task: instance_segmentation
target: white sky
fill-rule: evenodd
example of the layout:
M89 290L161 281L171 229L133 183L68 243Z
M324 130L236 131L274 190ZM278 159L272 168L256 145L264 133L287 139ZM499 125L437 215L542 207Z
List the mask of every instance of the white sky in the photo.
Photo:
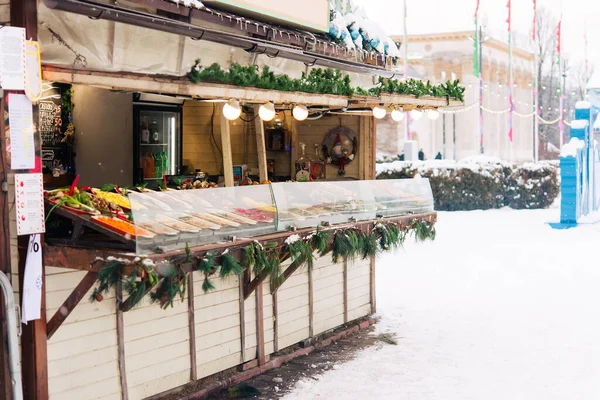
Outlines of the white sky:
M584 26L586 21L588 34L588 58L596 67L600 67L600 20L600 2L593 0L563 0L545 0L537 0L538 9L544 6L551 9L558 16L563 13L562 31L563 45L563 54L574 61L584 59ZM409 34L419 34L471 30L474 26L473 19L477 0L407 0L407 25ZM357 4L363 4L370 19L377 23L390 35L403 34L402 8L403 0L355 0ZM488 24L493 37L506 40L507 0L481 0L480 15L487 14ZM533 19L533 0L512 0L512 29L527 35L531 30Z

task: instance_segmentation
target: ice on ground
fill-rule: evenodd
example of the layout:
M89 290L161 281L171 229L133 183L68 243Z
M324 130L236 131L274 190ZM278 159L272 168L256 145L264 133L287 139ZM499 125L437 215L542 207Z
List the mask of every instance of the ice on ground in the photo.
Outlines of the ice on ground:
M316 381L302 381L285 400L312 399L508 400L518 399L531 400L596 400L600 392L600 271L597 249L600 238L600 224L588 224L567 230L553 230L545 222L560 220L559 209L517 211L508 209L485 211L439 213L436 242L417 244L408 239L404 250L382 257L377 264L378 311L382 319L377 328L380 333L388 332L396 335L399 344L373 347L358 353L357 358L319 376Z

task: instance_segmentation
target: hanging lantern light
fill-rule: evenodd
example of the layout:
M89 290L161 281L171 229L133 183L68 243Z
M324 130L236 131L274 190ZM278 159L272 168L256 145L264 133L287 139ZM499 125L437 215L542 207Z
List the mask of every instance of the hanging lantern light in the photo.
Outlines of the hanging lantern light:
M410 111L410 115L412 119L416 121L417 120L421 119L423 115L422 111L415 109L414 109Z
M241 109L239 101L233 99L223 105L223 114L227 120L236 120L241 114Z
M293 108L292 113L294 118L299 121L305 121L308 116L308 108L304 105L297 105Z
M428 111L428 118L431 120L436 120L438 119L440 114L438 110L435 110L433 109Z
M260 106L259 111L259 117L264 121L270 121L275 117L276 113L274 106L274 105L271 101Z
M380 106L375 106L372 111L373 115L376 119L381 119L385 117L387 112L386 111L384 107Z
M391 112L391 116L394 121L399 122L403 120L404 118L404 113L402 108L398 108L400 109L395 109Z

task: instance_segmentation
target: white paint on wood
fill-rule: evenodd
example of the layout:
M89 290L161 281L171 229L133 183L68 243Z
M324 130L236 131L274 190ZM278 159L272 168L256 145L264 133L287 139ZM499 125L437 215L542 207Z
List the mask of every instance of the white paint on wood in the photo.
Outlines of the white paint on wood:
M115 393L119 393L114 391L115 387L118 391L119 385L119 378L115 377L104 381L79 387L66 391L58 393L49 392L49 396L51 400L74 400L95 399L107 396L114 396ZM120 400L120 393L119 395L119 400Z
M218 359L208 360L199 363L197 367L198 371L198 377L200 378L208 376L224 370L235 366L239 364L239 353L233 353Z

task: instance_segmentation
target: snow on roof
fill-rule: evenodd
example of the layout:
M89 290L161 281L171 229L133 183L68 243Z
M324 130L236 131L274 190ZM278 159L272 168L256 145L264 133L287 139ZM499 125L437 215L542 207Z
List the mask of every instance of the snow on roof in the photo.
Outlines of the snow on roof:
M581 140L577 138L570 138L572 139L568 143L563 146L560 155L562 157L576 157L579 150L583 149L584 147L584 142Z
M586 89L600 89L600 72L596 71L598 72L593 73L586 86Z
M575 107L577 109L584 109L591 108L591 103L587 101L577 101Z
M571 123L571 129L585 129L589 124L590 123L586 120L576 120Z

